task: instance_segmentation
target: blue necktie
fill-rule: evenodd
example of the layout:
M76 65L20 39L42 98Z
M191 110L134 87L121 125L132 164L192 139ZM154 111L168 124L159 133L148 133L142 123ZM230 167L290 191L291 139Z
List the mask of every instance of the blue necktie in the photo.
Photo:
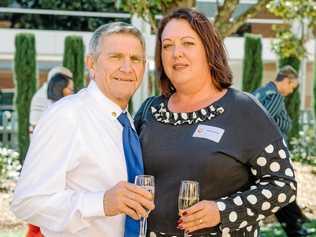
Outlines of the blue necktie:
M135 131L132 127L129 119L126 113L121 113L118 117L119 121L123 127L123 144L126 164L127 168L128 180L130 183L134 183L135 176L144 174L142 155L140 143L139 139ZM124 237L139 237L139 232L140 222L135 220L128 216L126 216L125 225L125 230Z

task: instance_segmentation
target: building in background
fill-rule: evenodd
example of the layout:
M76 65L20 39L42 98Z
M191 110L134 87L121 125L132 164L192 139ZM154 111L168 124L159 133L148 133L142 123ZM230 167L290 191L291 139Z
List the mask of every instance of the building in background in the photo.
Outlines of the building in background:
M9 28L14 24L18 26L16 22L9 21L3 16L5 9L1 7L2 11L0 14L0 36L1 40L0 49L0 88L2 92L2 97L0 105L2 109L12 107L12 100L15 89L13 78L14 38L17 32L25 31L34 33L36 38L37 60L39 85L43 83L47 77L47 72L54 66L62 64L64 40L67 35L79 35L83 37L86 47L90 37L91 33L87 32L86 24L82 24L85 26L84 31L55 30L53 29L44 30L32 29L15 29ZM255 19L251 19L233 35L225 39L225 43L234 77L234 86L240 89L242 74L242 65L244 50L244 42L243 33L250 33L261 34L263 37L263 60L264 64L263 83L267 82L273 79L277 70L277 60L276 56L271 50L271 41L274 36L272 29L272 24L282 24L282 21L267 11L262 11ZM23 10L18 6L13 4L12 9L7 8L12 12L8 14L40 16L45 16L53 19L70 15L75 18L98 18L100 24L116 20L121 20L130 22L130 14L122 12L118 13L104 12L59 11L47 11L33 9ZM304 93L305 97L305 108L312 108L312 76L315 44L312 40L307 43L308 56L306 70L306 84ZM150 30L146 24L139 19L133 18L132 23L141 28L145 36L147 43L147 52L150 61L147 73L151 73L154 69L154 62L153 64L155 36L150 34ZM216 13L218 0L197 0L197 8L203 12L211 19ZM142 88L134 98L135 110L144 98L149 95L148 89L148 81L144 81ZM233 17L237 16L249 8L253 4L258 0L242 0L235 12Z

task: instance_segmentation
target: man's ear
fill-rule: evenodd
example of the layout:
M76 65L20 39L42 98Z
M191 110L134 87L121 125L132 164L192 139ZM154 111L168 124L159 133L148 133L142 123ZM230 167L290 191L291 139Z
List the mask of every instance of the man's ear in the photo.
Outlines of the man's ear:
M95 61L92 55L90 54L88 54L85 58L85 64L87 68L88 69L90 74L92 78L94 78L95 72Z

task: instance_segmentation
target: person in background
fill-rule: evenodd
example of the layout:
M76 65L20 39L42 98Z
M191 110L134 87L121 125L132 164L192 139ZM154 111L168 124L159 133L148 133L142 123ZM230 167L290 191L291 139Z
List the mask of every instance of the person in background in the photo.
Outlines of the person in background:
M296 183L292 166L289 160L289 152L277 127L254 97L230 87L232 83L232 76L222 41L212 24L202 13L192 9L178 9L162 19L157 35L155 56L157 73L163 95L147 99L134 118L136 127L142 144L145 173L155 176L155 200L156 208L148 218L148 236L166 237L181 236L186 232L193 236L200 237L214 236L255 237L259 235L259 222L274 213L280 208L295 200L296 194ZM178 197L181 180L193 180L198 182L200 186L199 202L188 208L178 210Z
M49 82L47 88L47 98L54 103L55 102L64 97L69 95L73 94L73 82L71 78L63 74L59 73L53 76Z
M39 120L42 114L47 108L50 103L50 102L47 97L47 87L50 80L54 75L58 73L63 74L71 78L72 78L72 72L68 69L64 67L60 66L56 66L49 71L48 75L47 80L37 91L34 95L31 102L30 113L29 119L30 125L30 132L31 134L35 126Z
M140 145L136 132L131 124L133 121L127 110L128 102L139 86L143 78L145 67L145 41L140 31L131 25L120 22L116 22L100 26L92 35L89 44L89 51L85 62L92 79L87 87L75 94L64 98L50 106L36 126L32 139L15 191L11 208L17 217L40 227L44 237L138 237L139 227L139 219L148 216L148 212L154 209L153 195L148 191L134 184L134 176L143 174L143 165Z
M289 65L285 65L287 66L282 67L277 74L276 78L272 81L254 91L253 93L255 96L265 108L276 124L279 128L285 140L287 140L289 131L291 127L292 122L290 117L287 112L284 101L285 97L293 93L298 86L298 75L295 69ZM310 234L308 230L303 227L303 223L308 220L302 212L296 201L284 207L279 210L275 215L285 231L288 237L296 237L307 236Z

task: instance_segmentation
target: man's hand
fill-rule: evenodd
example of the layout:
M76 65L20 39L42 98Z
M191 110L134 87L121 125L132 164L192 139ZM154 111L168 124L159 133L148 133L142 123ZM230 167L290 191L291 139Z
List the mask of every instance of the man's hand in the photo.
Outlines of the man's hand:
M148 217L148 213L153 210L155 206L154 207L153 195L149 192L142 188L136 185L124 181L122 181L109 190L104 194L103 202L104 212L106 216L114 216L120 214L125 214L131 217L136 220L138 220L142 217Z

